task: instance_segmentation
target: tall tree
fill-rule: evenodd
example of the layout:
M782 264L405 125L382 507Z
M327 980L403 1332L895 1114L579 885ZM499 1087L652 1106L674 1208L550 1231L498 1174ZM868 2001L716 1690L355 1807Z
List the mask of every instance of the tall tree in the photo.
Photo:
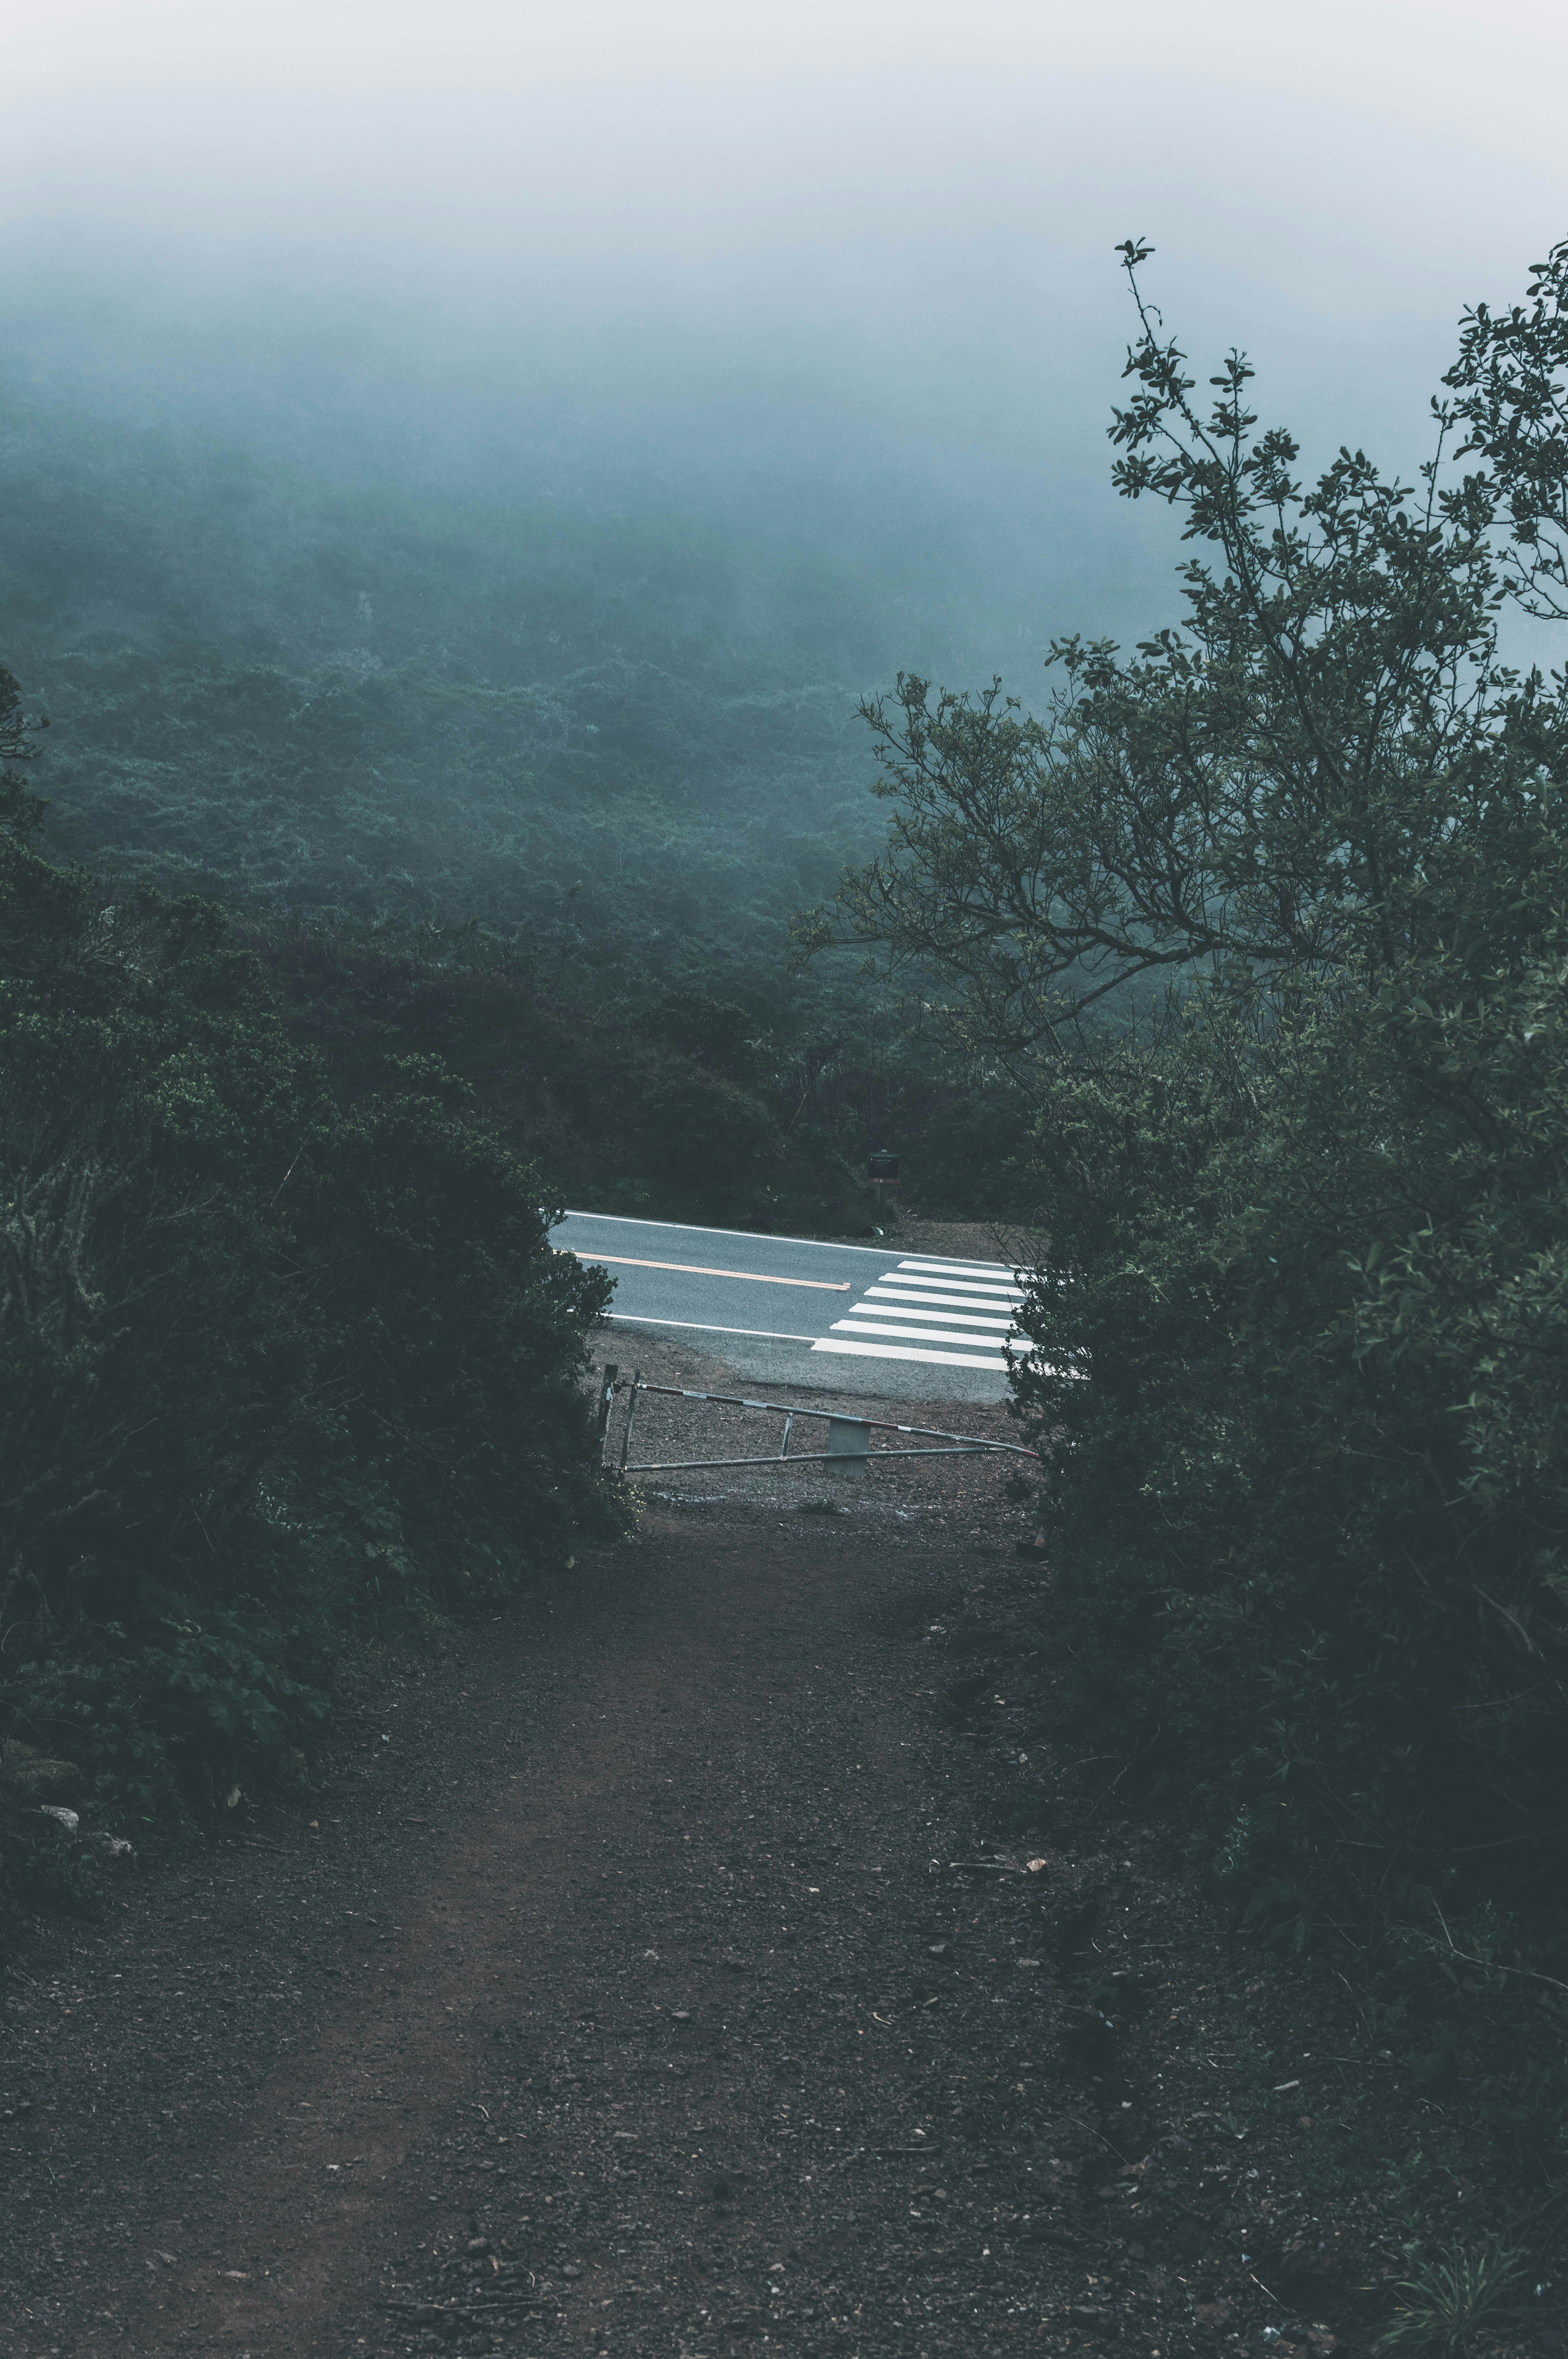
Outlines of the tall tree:
M1493 878L1506 898L1542 822L1557 831L1568 712L1563 682L1517 675L1498 656L1498 606L1510 594L1545 596L1556 562L1534 541L1528 582L1498 527L1544 532L1542 486L1560 459L1542 420L1562 415L1563 314L1541 299L1529 322L1512 315L1505 344L1484 312L1470 315L1466 362L1490 419L1489 472L1455 478L1452 461L1473 413L1435 407L1434 451L1413 486L1382 473L1364 452L1345 448L1311 481L1298 473L1299 443L1284 428L1260 429L1248 359L1233 350L1200 407L1186 353L1163 332L1139 277L1152 249L1130 242L1121 251L1140 327L1126 363L1133 396L1113 413L1114 483L1125 498L1160 498L1182 513L1184 538L1202 547L1179 569L1186 614L1126 656L1111 642L1056 641L1048 659L1063 681L1037 718L996 684L979 698L938 690L914 674L862 709L885 757L878 791L893 804L888 848L798 929L805 947L849 938L886 965L932 965L962 988L952 1016L957 1032L995 1050L1029 1051L1130 986L1236 965L1252 978L1300 981L1356 962L1368 976L1396 971L1461 911L1474 934ZM1545 912L1530 897L1509 919L1488 903L1484 929L1489 956L1499 927L1528 934Z

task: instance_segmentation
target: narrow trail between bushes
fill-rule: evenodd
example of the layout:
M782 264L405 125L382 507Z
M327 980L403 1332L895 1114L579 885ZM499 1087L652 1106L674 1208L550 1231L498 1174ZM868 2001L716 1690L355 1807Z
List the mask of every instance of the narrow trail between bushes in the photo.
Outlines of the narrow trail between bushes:
M1387 2225L1341 2133L1387 2139L1417 2102L1368 2051L1342 1993L1302 1984L1233 1953L1164 1840L1051 1758L1036 1614L1040 1576L1014 1555L1023 1513L1003 1503L1006 1465L964 1460L844 1484L830 1513L793 1476L648 1502L635 1540L579 1563L570 1594L534 1602L378 1678L320 1767L312 1822L277 1808L169 1865L132 1875L97 1924L46 1921L5 1989L0 2051L0 2359L382 2359L434 2350L703 2359L767 2348L875 2359L1020 2349L1219 2354L1272 2327L1281 2348L1324 2359L1394 2266ZM1447 2134L1424 2104L1420 2135L1435 2154ZM689 1354L662 1367L672 1381L704 1374Z
M934 1665L918 1643L953 1578L950 1550L877 1529L887 1509L806 1516L792 1477L763 1501L649 1508L635 1543L580 1565L572 1600L469 1635L428 1674L405 1673L343 1752L310 1828L288 1820L148 1880L100 1927L59 1936L57 1972L17 1986L4 2127L30 2182L8 2222L4 2354L224 2353L269 2359L434 2347L458 2322L447 2308L471 2288L482 2305L460 2328L469 2347L718 2352L753 2335L874 2350L939 2278L942 2347L964 2348L1012 2314L1022 2280L993 2247L997 2199L1033 2168L1001 2126L1017 2101L995 2078L1013 2048L1028 2051L1040 1976L958 1936L947 1863L958 1765L932 1745ZM920 2200L921 2296L912 2296L902 2255Z

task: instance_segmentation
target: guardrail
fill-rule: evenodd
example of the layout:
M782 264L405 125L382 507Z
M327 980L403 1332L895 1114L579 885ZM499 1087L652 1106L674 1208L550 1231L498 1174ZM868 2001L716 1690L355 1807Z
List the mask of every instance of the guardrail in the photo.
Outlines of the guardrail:
M606 1364L600 1392L599 1426L602 1463L609 1462L610 1434L614 1399L623 1391L628 1403L614 1466L621 1474L739 1467L790 1467L817 1465L840 1475L864 1475L871 1466L890 1460L993 1453L1016 1454L1038 1461L1038 1452L1014 1443L872 1419L861 1419L808 1406L778 1404L643 1382L640 1371L622 1380L617 1364ZM785 1421L779 1452L763 1456L662 1462L631 1462L629 1456L639 1396L646 1394L784 1416ZM790 1451L789 1443L796 1417L825 1421L828 1428L826 1450ZM871 1448L871 1434L880 1430L942 1443L943 1448Z

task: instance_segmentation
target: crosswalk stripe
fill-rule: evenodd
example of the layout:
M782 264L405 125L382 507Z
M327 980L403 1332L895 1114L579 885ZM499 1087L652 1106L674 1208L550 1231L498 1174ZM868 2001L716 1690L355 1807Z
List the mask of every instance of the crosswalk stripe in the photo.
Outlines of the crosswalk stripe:
M893 1262L893 1269L903 1269L911 1278L962 1278L966 1286L1028 1286L1028 1277L1018 1269L1011 1269L1001 1262L992 1262L987 1266L979 1262Z
M974 1279L978 1281L1013 1284L1022 1283L1025 1274L1005 1265L908 1259L897 1265L903 1270L935 1276L949 1276Z
M969 1354L903 1345L898 1347L848 1339L824 1338L813 1343L813 1352L956 1366L988 1372L1008 1373L1008 1364L1003 1358L978 1357Z
M860 1303L849 1307L859 1314L892 1320L915 1315L938 1322L946 1327L1011 1331L1016 1323L1005 1316L946 1310L932 1307L923 1302L892 1303L868 1297Z
M923 1301L948 1305L957 1310L978 1315L1011 1315L1021 1306L1008 1298L958 1294L944 1289L915 1287L898 1281L879 1281L865 1288L860 1299ZM836 1309L849 1306L827 1306Z
M1022 1299L998 1295L962 1293L951 1289L914 1287L901 1281L878 1283L865 1289L866 1296L881 1296L884 1299L926 1300L979 1313L993 1312L1012 1313L1022 1309Z
M977 1335L970 1337L937 1329L852 1319L833 1321L833 1332L952 1345L965 1344L979 1349L987 1345L995 1346L1003 1343L1005 1338Z
M988 1283L940 1274L929 1274L896 1269L879 1272L868 1277L867 1283L914 1287L922 1290L956 1292L983 1298L1023 1299L1028 1289L1003 1283Z
M861 1299L923 1304L980 1315L989 1312L1005 1314L1011 1308L1004 1299L974 1298L946 1292L930 1291L908 1287L879 1284L867 1288Z

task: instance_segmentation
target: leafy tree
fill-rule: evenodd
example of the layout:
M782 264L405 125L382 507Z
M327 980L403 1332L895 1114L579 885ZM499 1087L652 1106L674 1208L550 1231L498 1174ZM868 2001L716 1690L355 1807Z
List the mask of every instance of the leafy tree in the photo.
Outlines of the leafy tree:
M0 665L0 761L8 770L13 763L36 759L38 753L33 732L23 711L21 684L8 669ZM36 727L48 728L48 715L40 715ZM36 811L34 824L41 821L43 815L41 809Z
M1159 496L1183 511L1184 535L1217 551L1183 565L1186 618L1123 658L1111 643L1054 642L1049 660L1065 680L1040 721L995 686L979 698L939 692L915 675L862 709L885 755L879 791L894 804L889 846L801 930L806 946L859 940L886 964L926 962L965 986L954 1020L972 1042L1018 1054L1055 1039L1080 1015L1143 984L1234 969L1267 987L1355 962L1363 973L1392 973L1433 939L1433 917L1533 860L1548 784L1563 754L1562 696L1499 661L1496 516L1502 478L1444 483L1443 455L1454 421L1441 413L1439 448L1413 490L1346 449L1310 484L1295 473L1299 447L1283 429L1258 432L1246 357L1229 354L1204 415L1182 350L1162 335L1136 277L1149 249L1130 245L1124 255L1142 331L1127 361L1138 390L1112 424L1121 495ZM1520 934L1541 922L1540 897L1512 920Z
M867 714L884 748L891 843L806 931L938 973L957 1040L1011 1066L1037 1097L1033 1177L1054 1247L1023 1315L1035 1347L1015 1386L1026 1424L1050 1445L1041 1502L1054 1541L1064 1698L1210 1812L1245 1897L1302 1931L1328 1888L1394 1889L1445 1955L1427 1883L1460 1912L1508 1892L1563 1938L1562 1794L1568 1773L1568 1431L1560 1403L1568 1351L1568 682L1511 669L1499 653L1499 615L1510 597L1546 615L1559 592L1565 248L1538 272L1528 310L1470 313L1432 459L1411 487L1347 449L1308 482L1289 433L1259 427L1246 358L1230 353L1201 406L1188 362L1140 291L1147 247L1125 247L1140 328L1111 428L1118 490L1172 503L1195 551L1181 566L1185 619L1132 653L1070 639L1052 650L1063 684L1040 722L1000 693L957 698L914 679Z
M1509 527L1501 563L1509 590L1528 613L1544 619L1568 620L1568 241L1555 245L1544 262L1534 265L1525 303L1497 315L1484 303L1465 312L1459 355L1443 382L1459 397L1449 414L1468 434L1460 455L1480 454L1490 472L1486 481Z

